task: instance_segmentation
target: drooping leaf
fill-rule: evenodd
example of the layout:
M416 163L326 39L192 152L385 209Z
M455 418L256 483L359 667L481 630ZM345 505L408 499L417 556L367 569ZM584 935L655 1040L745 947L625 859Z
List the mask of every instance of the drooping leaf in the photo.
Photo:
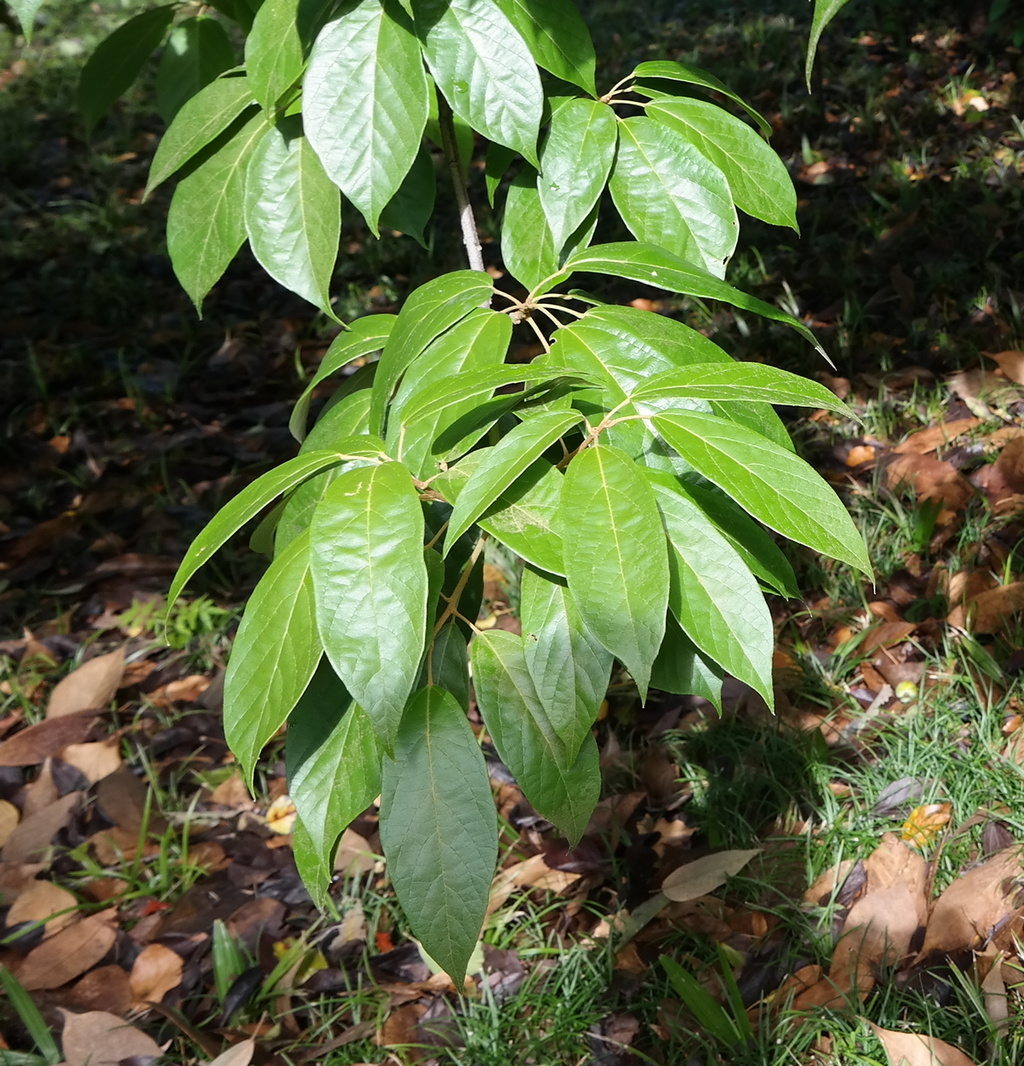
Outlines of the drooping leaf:
M329 289L340 240L341 217L340 194L302 133L299 116L292 116L266 132L254 151L247 169L245 191L245 225L250 245L258 262L279 283L316 306L331 318L337 320L331 304Z
M174 27L165 45L158 69L156 83L157 108L165 123L170 123L184 104L223 72L235 66L237 59L224 27L218 20L207 15L200 15L185 19Z
M652 419L655 429L702 475L720 487L759 521L790 539L846 562L870 576L871 566L863 539L832 488L802 459L744 427L713 416L695 412L661 413Z
M436 172L433 156L422 144L410 170L392 198L381 212L380 226L412 236L422 247L427 248L426 227L433 213L436 193Z
M233 645L224 681L224 715L226 740L239 760L247 783L252 789L254 767L261 751L285 721L306 688L321 657L321 646L317 635L310 565L309 535L298 537L274 559L249 599Z
M488 145L485 163L485 184L489 203L492 209L495 205L495 195L502 179L517 154L513 150L497 143L492 143Z
M580 839L600 795L600 771L596 744L589 732L584 736L577 754L570 761L563 743L556 732L538 695L527 667L522 640L505 631L492 630L475 637L472 646L473 677L478 707L500 757L513 775L526 797L541 815L554 823L573 845Z
M168 602L174 603L189 580L232 535L276 498L328 466L341 462L343 457L339 452L323 450L298 456L267 472L243 490L223 507L191 544L175 575L168 593Z
M417 156L428 113L428 86L417 39L408 16L398 0L358 0L343 7L341 15L325 25L313 46L303 84L303 114L306 133L326 172L364 217L376 236L380 213L397 192Z
M419 500L407 469L401 463L387 462L377 466L356 468L338 477L328 486L311 519L311 553L318 628L325 653L342 681L369 716L382 743L390 749L418 672L426 634L427 576L422 549L424 522Z
M596 60L593 43L587 26L572 0L495 0L525 40L538 66L564 81L577 86L592 96L597 96L594 77Z
M645 700L652 665L663 637L668 600L669 568L666 544L652 487L632 460L618 449L598 443L575 457L568 467L562 493L561 515L567 582L582 619L602 645L620 660L629 671Z
M458 622L454 620L445 624L434 638L429 659L429 674L425 663L424 672L424 685L438 685L450 693L466 713L470 710L470 699L469 659L467 641ZM460 609L466 599L465 593L460 601Z
M739 105L755 120L765 136L771 135L771 127L767 120L718 78L703 69L682 62L658 60L641 63L633 70L634 77L641 83L648 80L665 80L701 86L721 94Z
M10 0L10 6L19 20L27 44L31 44L34 28L35 17L44 0Z
M198 153L228 129L253 101L251 89L245 76L215 79L184 104L160 141L151 165L146 190L146 195L187 163Z
M433 340L477 307L487 302L493 291L493 283L486 273L466 270L445 274L420 286L406 300L384 348L374 382L371 408L370 431L379 435L383 429L385 410L395 386L405 371Z
M457 700L440 687L427 687L412 697L395 738L394 759L385 758L383 767L380 836L395 893L415 935L427 953L449 974L458 989L461 985L480 934L497 856L497 820L485 764L477 741Z
M720 279L736 244L739 229L736 211L724 173L676 130L645 117L630 117L618 122L619 144L609 183L610 193L625 223L639 240L658 245Z
M431 74L456 115L489 140L511 147L534 165L538 163L536 147L543 105L543 92L536 64L523 37L493 0L413 0L413 12Z
M322 659L290 716L286 740L286 768L290 794L299 815L293 848L298 869L317 906L324 908L331 879L333 854L342 831L380 794L382 753L367 714L356 704L326 659Z
M352 361L382 349L397 319L395 315L380 314L365 316L356 320L333 340L315 373L296 403L289 421L289 432L300 442L305 438L308 413L315 389L327 378Z
M566 586L548 575L526 566L522 576L520 610L526 667L533 681L537 696L556 734L565 746L567 763L574 761L597 716L608 686L612 657L585 625Z
M805 64L805 78L808 89L810 89L815 53L823 31L849 0L814 0L814 13L808 43Z
M166 5L141 12L126 21L98 44L83 67L78 86L78 105L84 119L87 135L91 133L97 123L119 97L133 84L147 59L163 40L177 9L177 5Z
M568 239L584 222L596 204L610 174L617 141L617 122L611 106L595 100L572 99L555 110L540 154L541 178L538 185L541 204L550 229L556 251L560 251Z
M463 485L453 508L445 541L445 555L450 547L499 497L546 449L580 421L582 416L576 411L554 411L533 417L510 430L497 444L484 450L484 459L474 464L473 472Z
M219 279L245 240L244 202L245 196L245 174L249 159L268 127L263 113L257 113L228 140L177 185L169 207L167 223L167 248L176 276L199 312L208 292Z
M255 14L252 27L246 39L245 55L247 72L255 98L266 112L271 112L288 91L298 83L304 69L307 55L312 43L334 5L333 0L264 0Z
M680 627L674 616L670 613L667 619L665 636L652 670L651 683L652 688L673 694L698 696L708 700L721 715L722 670L715 662L702 654Z
M669 607L687 635L703 653L763 696L770 707L773 703L771 668L774 645L774 632L771 615L753 575L724 536L692 501L655 480L653 484L668 541L671 579Z

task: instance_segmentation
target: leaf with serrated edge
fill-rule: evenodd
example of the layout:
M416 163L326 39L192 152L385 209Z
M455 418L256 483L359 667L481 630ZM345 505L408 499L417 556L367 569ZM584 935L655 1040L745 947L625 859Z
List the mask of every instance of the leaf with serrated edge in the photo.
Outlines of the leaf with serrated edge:
M398 0L357 0L321 31L314 44L303 84L303 114L306 133L326 172L361 213L376 237L380 213L397 192L417 155L427 118L429 104L427 80L417 40L410 21Z
M460 989L480 934L497 857L497 820L483 754L461 707L452 695L436 686L419 691L409 702L396 737L394 759L384 759L381 796L380 835L390 877L399 902L417 940Z
M543 90L535 62L525 41L500 8L489 0L413 0L413 12L431 74L456 115L488 139L514 149L535 166L538 162L536 146L543 106Z
M659 434L702 475L720 487L759 521L792 540L846 562L870 576L872 569L864 541L835 492L806 462L758 434L727 420L696 412L661 413L650 420Z
M697 647L726 670L761 694L771 708L773 701L771 668L774 645L774 632L771 615L754 577L737 552L694 502L654 481L654 490L669 544L671 580L669 606L680 625Z
M407 469L401 463L389 462L373 467L364 467L346 472L330 484L313 516L311 527L312 567L319 633L327 657L354 698L369 715L382 742L390 749L405 705L417 677L426 634L427 576L422 549L424 524L420 502Z
M247 604L232 649L224 680L224 715L226 740L241 764L247 784L252 788L254 766L262 749L288 717L312 676L321 654L316 627L309 557L309 539L307 535L296 538L283 553L277 556L255 588Z
M526 663L522 639L499 629L476 636L472 645L473 678L478 707L500 757L514 777L528 800L543 817L554 823L573 845L581 838L600 795L600 771L596 744L589 732L583 739L578 753L571 761L538 696Z
M341 223L340 194L325 172L318 158L301 132L298 121L288 119L267 132L255 149L247 170L245 196L245 223L250 245L257 260L271 277L336 320L330 301L329 288L338 249Z
M568 466L563 488L561 512L567 581L582 618L602 645L622 662L634 679L642 699L646 699L650 671L663 637L669 588L668 552L652 487L632 460L616 448L599 444L582 451Z
M691 263L720 278L737 242L739 226L731 194L723 172L677 131L645 117L633 117L619 121L619 144L608 187L624 222L639 240L659 244Z
M617 124L614 112L609 105L595 100L572 99L554 111L540 155L542 175L538 185L541 204L550 228L556 250L561 249L570 236L586 219L597 202L610 174L616 148Z
M493 292L493 283L488 275L482 272L468 270L450 273L429 281L415 290L405 302L383 350L374 382L371 406L370 431L380 435L384 422L385 410L395 386L405 371L433 340L477 307L487 302Z
M295 856L299 871L316 904L323 908L332 874L333 852L343 830L380 794L382 754L368 717L352 699L326 658L322 659L290 716L286 738L286 764L289 794L296 807L305 840L295 843Z
M224 144L177 185L170 204L167 221L167 250L177 277L199 312L206 294L219 279L245 240L244 204L245 174L249 158L268 127L265 116L259 111Z
M737 207L748 214L771 224L789 227L799 232L796 217L797 198L792 180L781 158L749 125L712 103L688 98L657 100L647 105L647 116L677 130L724 173Z
M496 0L498 5L518 30L529 47L538 66L559 78L579 87L592 96L596 96L595 77L596 58L593 43L586 25L572 0Z
M145 196L183 166L199 152L229 128L232 124L254 100L246 77L221 77L210 83L184 104L161 139L151 164Z
M521 584L520 615L526 666L535 686L537 696L545 710L555 732L565 746L568 762L575 759L596 718L608 687L612 657L585 625L568 589L551 576L528 566L524 569Z
M652 670L651 684L652 688L679 695L692 695L707 699L722 714L722 670L713 660L702 655L680 626L671 612L666 620L666 634Z
M244 489L223 507L191 544L174 577L168 595L168 602L174 603L189 579L233 534L276 498L328 466L342 462L346 456L340 452L323 450L297 456L263 475ZM366 439L353 438L339 443L365 447Z
M581 421L582 415L576 411L554 411L533 417L510 430L497 445L485 450L483 460L476 465L468 481L463 485L450 517L445 543L445 555L451 546L540 455L566 432Z

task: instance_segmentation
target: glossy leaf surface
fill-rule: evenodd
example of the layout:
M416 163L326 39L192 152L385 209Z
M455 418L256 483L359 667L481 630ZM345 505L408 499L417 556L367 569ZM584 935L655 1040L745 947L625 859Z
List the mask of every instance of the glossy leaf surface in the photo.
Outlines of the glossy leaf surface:
M596 60L593 43L586 25L572 0L496 0L498 5L525 40L538 66L564 81L574 84L590 95L596 96L594 77Z
M206 14L185 19L174 26L164 47L157 73L156 86L157 108L165 123L170 123L184 103L221 74L235 66L237 59L227 34L220 21Z

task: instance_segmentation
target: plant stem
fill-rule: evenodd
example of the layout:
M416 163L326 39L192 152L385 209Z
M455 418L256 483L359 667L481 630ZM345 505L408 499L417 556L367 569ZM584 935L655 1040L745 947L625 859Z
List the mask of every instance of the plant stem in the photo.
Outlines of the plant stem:
M438 92L438 118L444 154L454 188L463 240L466 250L470 268L474 270L484 271L484 265L481 245L457 144L452 110L446 99Z

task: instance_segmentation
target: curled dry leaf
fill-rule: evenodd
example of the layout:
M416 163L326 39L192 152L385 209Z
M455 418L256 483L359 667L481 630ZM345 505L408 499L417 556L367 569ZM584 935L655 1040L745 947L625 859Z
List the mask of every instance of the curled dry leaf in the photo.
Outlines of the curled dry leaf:
M49 937L76 921L78 901L70 892L49 881L36 881L17 897L11 906L6 921L8 927L21 923L45 921L45 937Z
M727 882L727 878L741 871L762 849L722 851L705 856L676 869L666 877L661 887L662 893L672 902L685 902L712 893Z
M282 795L273 800L267 810L265 817L267 827L275 834L287 835L292 832L297 815L295 804L288 795Z
M83 792L72 792L32 815L22 820L16 827L0 853L3 863L27 863L46 858L52 838L67 823Z
M947 378L950 388L961 398L972 414L984 420L1003 415L1002 411L1009 404L1021 398L1020 389L995 373L979 369L954 373Z
M104 709L116 694L124 669L124 648L119 648L114 651L87 661L59 682L52 692L47 710L47 718L56 718L91 709Z
M958 437L982 424L982 419L971 417L947 422L921 430L910 435L894 449L896 454L926 454L954 440Z
M936 803L917 807L911 812L902 828L901 835L902 840L919 848L925 847L932 843L940 831L951 819L952 803Z
M116 940L116 931L111 921L116 912L111 910L78 921L45 940L30 952L17 969L16 976L26 991L45 990L58 988L89 970L105 956Z
M967 606L954 608L947 619L948 624L967 629L976 634L997 634L1024 608L1024 582L1017 582L985 591L968 601Z
M67 1066L119 1066L125 1059L140 1059L144 1061L162 1056L162 1048L150 1037L113 1014L97 1010L79 1015L62 1009L64 1020L62 1045Z
M868 1024L883 1045L891 1066L976 1066L960 1049L934 1037L884 1029L868 1021Z
M163 944L153 943L145 947L136 958L132 966L130 977L131 988L136 1002L136 1009L142 1009L150 1002L159 1003L167 993L180 984L183 970L183 960L179 955Z
M984 353L995 362L1005 377L1018 384L1024 385L1024 352L1015 350L1006 350L994 354Z

